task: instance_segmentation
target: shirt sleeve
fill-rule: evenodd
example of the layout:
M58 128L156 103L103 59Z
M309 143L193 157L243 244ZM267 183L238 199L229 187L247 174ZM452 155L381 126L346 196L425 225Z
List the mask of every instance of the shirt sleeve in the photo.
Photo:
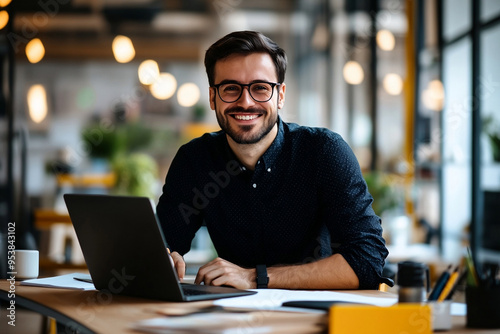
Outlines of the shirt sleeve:
M349 264L359 278L359 289L377 289L388 252L382 234L381 220L374 212L371 206L373 199L369 192L361 172L358 161L348 144L339 136L335 135L327 138L319 153L318 178L322 211L331 238L332 252L341 254Z
M171 251L176 251L183 255L189 251L195 234L202 224L203 218L203 204L197 196L195 184L196 172L193 168L193 162L190 161L186 147L181 147L174 158L168 172L157 207L157 215L167 243Z

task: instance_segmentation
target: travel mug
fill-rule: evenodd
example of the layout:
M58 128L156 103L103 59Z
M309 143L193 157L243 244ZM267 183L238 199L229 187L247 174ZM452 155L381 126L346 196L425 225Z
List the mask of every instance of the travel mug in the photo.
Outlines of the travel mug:
M406 261L398 263L397 281L398 287L398 301L401 303L419 303L424 301L426 296L426 292L429 286L429 271L426 265L421 263L409 261Z

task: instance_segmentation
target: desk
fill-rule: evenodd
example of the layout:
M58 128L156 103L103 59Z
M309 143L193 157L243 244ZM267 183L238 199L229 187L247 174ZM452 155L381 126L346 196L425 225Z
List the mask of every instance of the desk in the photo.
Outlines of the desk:
M65 326L77 330L81 333L134 333L128 327L131 322L159 316L153 311L161 306L162 301L156 301L115 295L111 296L95 291L88 291L22 286L16 281L15 297L14 299L17 307L21 306L48 317L52 317ZM0 299L9 302L8 293L10 286L9 281L4 280L0 281ZM2 329L8 320L5 316L1 317ZM2 314L3 316L5 309L5 302L2 306Z
M46 316L54 318L68 328L76 329L81 333L104 333L108 334L119 333L138 333L128 328L131 323L141 320L158 317L157 311L167 304L165 302L115 295L111 297L97 291L86 291L22 286L16 281L15 290L15 301L17 307L24 307ZM465 333L475 333L479 334L498 333L498 330L489 330L469 329L465 327L465 317L453 317L453 330L442 333L458 334ZM1 328L5 328L8 318L3 316L5 309L5 301L9 302L11 300L8 296L10 285L8 281L2 280L0 284L0 298L3 302L2 311ZM389 293L375 290L365 291L351 291L349 292L369 296L391 296Z

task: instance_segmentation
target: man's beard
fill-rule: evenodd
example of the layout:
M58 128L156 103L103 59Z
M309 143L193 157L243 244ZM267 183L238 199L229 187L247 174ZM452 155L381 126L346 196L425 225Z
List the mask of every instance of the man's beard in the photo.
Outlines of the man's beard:
M218 123L222 130L234 140L237 144L254 144L258 142L268 134L272 130L278 119L277 112L275 117L268 120L259 131L252 135L250 133L256 125L238 126L238 129L235 129L230 126L228 120L229 116L228 113L257 113L262 115L258 117L261 117L265 118L268 113L266 110L251 108L245 109L241 107L236 107L225 110L225 118L220 113L216 113Z

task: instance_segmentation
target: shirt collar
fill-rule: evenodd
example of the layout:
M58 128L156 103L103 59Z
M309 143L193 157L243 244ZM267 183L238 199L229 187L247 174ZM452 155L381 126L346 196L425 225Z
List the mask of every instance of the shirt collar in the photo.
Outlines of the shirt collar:
M283 147L285 140L284 125L282 119L278 114L278 122L277 120L278 131L276 137L270 146L263 155L260 160L264 163L264 168L271 168L275 165L278 158Z
M266 151L259 160L263 163L265 168L272 168L275 164L281 151L285 141L284 123L278 114L277 127L278 125L278 131L276 136L270 147ZM236 156L230 147L228 142L226 134L222 131L223 136L225 144L225 148L228 160L236 160L240 164L240 168L245 169L238 160Z

